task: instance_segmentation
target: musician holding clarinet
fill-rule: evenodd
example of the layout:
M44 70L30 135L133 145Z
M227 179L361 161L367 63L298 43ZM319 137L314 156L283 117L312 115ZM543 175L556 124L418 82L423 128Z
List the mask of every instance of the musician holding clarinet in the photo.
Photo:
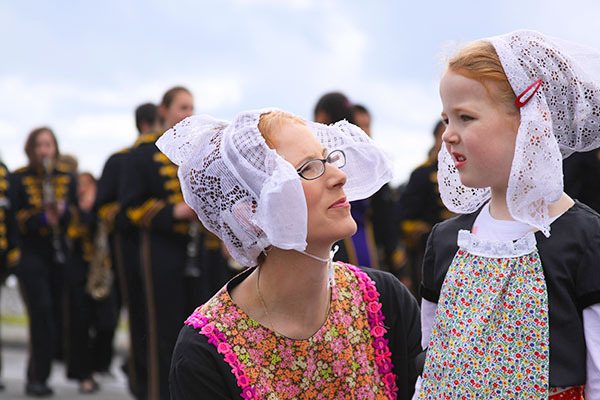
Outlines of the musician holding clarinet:
M28 165L15 171L11 177L12 195L11 202L15 211L22 242L22 257L17 272L25 305L28 311L30 335L29 357L25 390L26 395L39 397L52 395L54 391L47 385L53 357L61 352L62 348L60 330L63 323L62 313L64 276L65 266L69 258L66 237L66 229L72 216L77 213L76 178L57 162L59 151L57 140L52 130L46 126L32 130L28 137L25 146L25 151L29 161Z

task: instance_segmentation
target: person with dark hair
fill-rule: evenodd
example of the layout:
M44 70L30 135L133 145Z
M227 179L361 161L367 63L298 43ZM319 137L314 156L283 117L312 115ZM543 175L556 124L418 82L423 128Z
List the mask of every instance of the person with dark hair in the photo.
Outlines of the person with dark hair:
M351 205L351 213L358 226L357 232L351 237L346 238L338 244L339 248L336 259L360 266L381 268L381 261L387 264L387 260L380 260L377 241L376 241L373 223L373 212L375 211L371 205L371 198L354 201ZM351 123L355 122L353 106L347 97L339 92L332 92L324 95L319 99L314 111L314 121L325 124L333 124L345 120ZM390 195L389 186L384 185L382 190ZM391 211L385 207L376 211ZM391 265L385 265L386 268L391 269ZM393 242L393 238L387 237L386 242L389 238ZM390 197L386 196L378 198Z
M42 127L32 131L27 138L25 149L29 162L27 166L16 170L11 177L11 186L14 190L11 195L11 203L14 208L22 241L22 257L17 272L22 294L29 318L30 338L30 355L27 371L27 381L25 389L27 395L38 396L52 395L54 391L46 384L50 374L52 358L62 346L57 331L63 320L62 313L65 268L70 256L66 241L66 232L72 217L77 214L76 180L57 160L60 153L55 135L50 128Z
M451 217L452 213L447 210L440 197L437 181L437 156L442 142L441 138L446 126L439 119L432 130L434 143L428 152L427 158L425 162L413 170L408 181L398 201L396 209L396 223L400 230L402 239L406 246L407 270L403 274L402 279L419 299L418 285L421 280L421 271L424 252L427 238L433 226L437 223Z
M88 172L81 172L78 176L78 195L80 214L80 234L77 242L73 241L81 246L79 253L85 275L82 279L86 286L82 289L85 314L85 328L88 333L85 344L91 357L87 367L93 372L102 376L111 375L110 370L114 352L113 342L118 322L120 303L117 287L118 276L115 280L115 274L111 256L110 241L108 237L102 236L104 232L94 207L97 196L98 183L94 175ZM99 389L94 379L80 386L80 393L91 393Z
M21 256L19 242L18 230L14 210L10 200L10 192L13 190L10 184L10 174L5 164L0 161L0 290L8 275L14 272L19 262ZM0 374L2 370L1 340L0 334ZM0 390L4 390L5 386L1 379L0 375Z
M340 92L329 92L320 97L315 106L314 111L314 121L325 124L330 124L338 121L345 120L351 123L354 123L352 104L346 95Z
M81 179L77 174L77 188L78 212L73 214L67 229L67 235L69 246L69 261L65 264L64 283L65 311L65 329L64 333L65 351L65 357L68 378L78 380L80 393L85 394L93 393L100 389L93 376L93 364L94 360L92 351L91 328L95 322L93 317L95 308L85 290L89 265L93 255L92 233L95 222L95 218L91 211L94 193L86 188L85 182L86 178ZM94 181L92 174L81 174L85 177L89 176ZM77 164L77 159L72 157L73 161ZM72 167L68 166L70 173Z
M128 387L133 396L139 399L147 399L147 350L146 301L139 255L139 231L128 219L122 206L119 191L125 175L125 166L133 148L157 136L161 131L158 106L152 103L143 103L135 109L135 123L139 136L134 145L123 149L111 155L106 162L97 185L97 191L94 207L98 220L96 238L102 241L108 241L108 246L101 249L96 248L97 256L107 258L115 275L115 287L108 295L107 301L114 299L117 284L120 297L116 303L121 303L128 308L129 338L130 347L125 369L128 379ZM104 355L102 365L97 365L97 369L108 372L109 358Z
M364 105L360 104L354 104L352 107L353 117L355 124L361 128L366 133L371 137L371 115L368 109Z
M184 203L177 175L177 167L157 149L155 142L165 129L170 128L193 113L193 99L189 90L182 87L174 87L165 93L158 110L162 125L159 131L140 136L126 160L119 195L121 206L129 223L139 229L141 275L143 279L147 320L146 325L147 342L146 355L148 361L145 394L149 399L169 399L168 376L171 357L181 322L193 308L188 302L188 294L185 289L185 273L190 222L195 219L195 212Z

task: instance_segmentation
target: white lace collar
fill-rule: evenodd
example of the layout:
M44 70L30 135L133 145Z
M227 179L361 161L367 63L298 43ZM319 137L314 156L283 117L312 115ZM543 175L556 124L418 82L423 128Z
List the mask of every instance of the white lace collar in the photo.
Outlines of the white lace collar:
M482 239L476 236L467 230L459 230L457 243L460 248L474 255L493 258L506 258L523 256L529 254L535 250L537 242L534 233L530 232L516 241L503 241Z

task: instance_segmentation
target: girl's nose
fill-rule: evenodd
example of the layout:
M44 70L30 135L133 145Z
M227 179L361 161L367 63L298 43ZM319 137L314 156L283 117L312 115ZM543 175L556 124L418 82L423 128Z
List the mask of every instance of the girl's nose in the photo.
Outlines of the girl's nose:
M445 143L455 143L458 139L458 137L455 131L448 125L446 125L446 129L445 130L442 134L442 141Z

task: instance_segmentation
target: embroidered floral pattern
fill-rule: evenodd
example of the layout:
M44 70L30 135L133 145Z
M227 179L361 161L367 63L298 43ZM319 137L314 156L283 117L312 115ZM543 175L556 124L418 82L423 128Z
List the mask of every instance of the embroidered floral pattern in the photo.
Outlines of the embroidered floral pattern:
M426 361L420 398L431 399L548 399L549 338L548 327L548 310L546 286L539 256L536 250L525 256L501 258L487 258L459 249L446 276L439 302Z
M312 337L305 340L293 340L273 332L252 319L234 304L225 288L203 306L199 308L186 320L186 324L198 329L219 352L230 366L244 399L290 399L294 398L311 399L349 398L362 399L395 399L397 390L396 379L393 369L381 305L375 284L362 270L347 264L335 264L336 285L332 289L332 302L329 316L326 322Z

